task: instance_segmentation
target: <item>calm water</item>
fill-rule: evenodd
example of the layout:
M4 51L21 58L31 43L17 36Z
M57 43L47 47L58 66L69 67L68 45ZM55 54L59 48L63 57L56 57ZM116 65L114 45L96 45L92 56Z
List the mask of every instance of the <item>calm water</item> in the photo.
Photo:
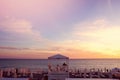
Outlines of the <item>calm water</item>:
M75 69L75 68L79 69L84 68L89 68L87 69L92 68L99 68L101 69L106 68L111 69L116 67L120 68L120 59L71 59L73 60L69 60L69 64L70 68ZM24 59L26 60L20 59L0 59L0 68L8 68L6 67L10 68L14 67L17 68L22 68L20 67L24 68L23 67L32 69L35 68L47 69L47 67L48 63L52 63L52 62L54 63L58 63L55 61L51 61L47 62L49 61L46 59Z

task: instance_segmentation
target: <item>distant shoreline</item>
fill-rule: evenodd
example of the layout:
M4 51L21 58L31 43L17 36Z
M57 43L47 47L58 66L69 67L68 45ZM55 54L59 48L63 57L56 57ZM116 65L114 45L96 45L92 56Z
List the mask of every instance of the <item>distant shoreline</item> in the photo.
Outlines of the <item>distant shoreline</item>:
M79 58L75 59L68 59L71 60L120 60L120 58L85 58L77 59ZM46 59L28 59L16 58L0 58L0 60L6 60L4 59L9 60L48 60Z

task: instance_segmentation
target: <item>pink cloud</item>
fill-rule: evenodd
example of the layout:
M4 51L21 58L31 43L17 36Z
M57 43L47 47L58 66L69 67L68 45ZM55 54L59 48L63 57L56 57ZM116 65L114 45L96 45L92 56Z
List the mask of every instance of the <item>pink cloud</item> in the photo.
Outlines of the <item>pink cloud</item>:
M25 20L21 20L11 19L8 18L0 22L0 30L2 30L6 32L11 32L21 34L32 34L32 26L30 22Z
M16 37L21 37L26 38L24 37L31 39L32 40L36 40L34 41L38 40L38 41L42 40L40 33L34 30L33 31L33 26L31 22L27 20L23 19L17 19L9 17L8 17L4 18L4 19L0 21L0 30L6 33L8 33L12 35L20 35ZM14 41L13 38L12 40Z
M12 47L8 47L0 46L0 49L3 50L31 50L28 48L22 48Z

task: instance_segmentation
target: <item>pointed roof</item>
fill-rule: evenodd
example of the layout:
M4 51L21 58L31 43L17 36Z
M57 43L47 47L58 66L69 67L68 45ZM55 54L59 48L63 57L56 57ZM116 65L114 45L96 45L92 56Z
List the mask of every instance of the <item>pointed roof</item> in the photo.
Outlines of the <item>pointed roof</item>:
M49 57L47 58L49 59L68 59L70 58L60 54L57 54Z

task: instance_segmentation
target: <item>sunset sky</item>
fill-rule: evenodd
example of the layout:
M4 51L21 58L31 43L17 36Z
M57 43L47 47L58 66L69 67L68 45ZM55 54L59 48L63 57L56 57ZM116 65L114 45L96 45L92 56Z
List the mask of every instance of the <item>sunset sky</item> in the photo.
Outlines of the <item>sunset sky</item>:
M120 0L0 0L0 58L27 58L37 59L46 58L49 56L60 53L71 58L120 58Z

